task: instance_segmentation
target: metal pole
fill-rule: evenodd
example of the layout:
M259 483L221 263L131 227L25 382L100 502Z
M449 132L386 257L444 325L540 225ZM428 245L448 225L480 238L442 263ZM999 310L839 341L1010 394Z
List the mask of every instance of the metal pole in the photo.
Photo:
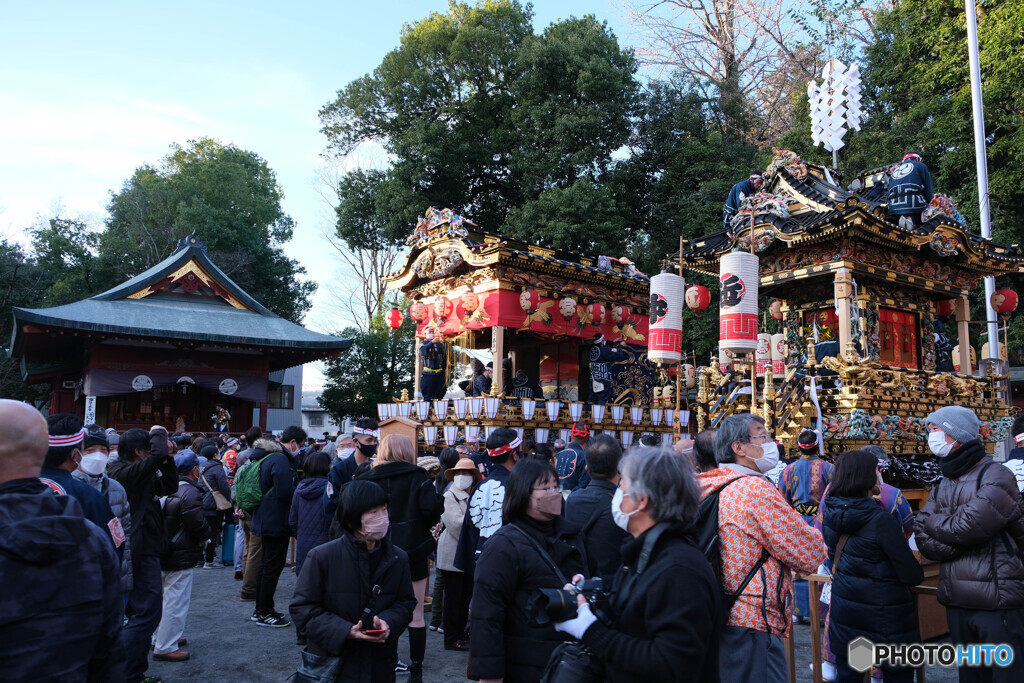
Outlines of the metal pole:
M978 187L981 233L983 238L992 239L989 205L989 196L982 85L980 67L978 33L975 0L965 0L973 113L975 152L978 181ZM991 298L995 290L994 276L985 276L984 281L986 314L987 326L987 336L991 355L994 349L997 358L999 337L996 314L991 303Z

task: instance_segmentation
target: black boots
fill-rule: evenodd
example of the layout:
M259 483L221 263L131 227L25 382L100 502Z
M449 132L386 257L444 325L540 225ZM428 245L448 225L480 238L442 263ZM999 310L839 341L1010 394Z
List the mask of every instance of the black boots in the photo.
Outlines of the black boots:
M423 683L423 666L422 661L411 660L409 683Z

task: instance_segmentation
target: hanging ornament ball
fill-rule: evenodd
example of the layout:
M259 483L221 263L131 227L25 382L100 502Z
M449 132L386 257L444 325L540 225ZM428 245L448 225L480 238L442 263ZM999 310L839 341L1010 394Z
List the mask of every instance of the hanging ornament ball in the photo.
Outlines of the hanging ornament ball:
M991 298L991 302L993 309L1004 317L1008 317L1017 307L1018 303L1018 295L1014 290L1008 289L1002 289L994 292Z
M592 303L587 308L589 314L592 320L592 324L596 326L601 326L604 322L606 310L603 304L599 303Z
M576 300L570 297L565 297L559 301L559 312L568 323L576 313L576 307L577 303Z
M769 312L771 316L774 320L778 321L782 320L783 315L782 312L782 308L783 302L780 300L773 300L769 306Z
M628 320L630 312L629 307L620 305L613 308L612 311L612 318L615 323L622 324Z
M529 289L523 291L520 295L520 307L526 312L531 314L538 309L540 302L540 294L535 290Z
M687 306L693 311L696 316L700 317L710 304L710 292L707 287L700 285L695 285L686 290L685 298Z
M954 299L937 300L934 303L935 314L940 317L947 317L953 314L954 310Z
M471 314L477 310L479 305L479 298L477 294L473 292L467 292L461 296L461 301L464 311Z
M402 311L396 307L392 307L388 312L386 316L387 322L391 329L397 329L401 326L403 319Z
M446 298L441 297L435 304L435 312L438 318L447 318L453 313L454 307L453 303Z
M411 305L409 313L413 321L422 322L426 320L428 316L428 308L422 301L416 301Z

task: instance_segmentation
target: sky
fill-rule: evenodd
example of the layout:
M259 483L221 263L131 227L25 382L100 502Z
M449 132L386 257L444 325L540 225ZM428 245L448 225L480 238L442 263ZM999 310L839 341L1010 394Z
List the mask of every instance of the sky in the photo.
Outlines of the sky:
M102 228L110 196L143 164L158 164L172 145L205 136L258 153L273 169L284 192L283 208L297 223L293 240L284 249L302 264L320 286L304 324L311 329L331 333L346 325L332 301L338 279L345 277L323 234L332 224L332 210L323 197L322 177L355 166L381 166L388 161L379 149L366 149L338 164L329 164L320 156L325 147L317 113L347 83L373 70L399 42L402 25L448 9L446 0L377 0L373 2L277 2L249 1L146 3L97 0L90 2L7 3L0 21L0 226L0 235L25 241L28 227L57 213ZM537 31L559 19L591 13L605 21L625 45L629 33L618 4L607 0L540 0L534 4ZM307 366L305 388L317 388L323 381L318 369Z

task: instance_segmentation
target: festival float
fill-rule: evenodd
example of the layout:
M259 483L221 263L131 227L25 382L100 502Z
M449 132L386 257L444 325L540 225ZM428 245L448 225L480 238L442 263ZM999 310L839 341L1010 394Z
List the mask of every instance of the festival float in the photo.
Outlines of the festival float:
M416 325L417 345L429 327L444 345L446 358L442 368L447 397L424 401L421 392L422 357L417 353L414 394L377 405L380 419L400 418L416 423L421 450L435 450L475 435L483 440L495 427L506 426L516 429L521 437L544 442L560 437L567 440L574 422L585 422L592 433L613 432L627 447L646 432L666 443L686 428L689 412L678 407L678 381L668 367L681 359L682 315L685 294L680 276L665 274L651 278L637 271L629 259L604 256L593 258L564 253L487 233L451 210L430 208L420 219L407 241L411 251L401 268L384 278L390 289L399 291L412 302L408 313ZM597 354L595 342L602 337L616 352L608 370L610 385L607 402L592 401L596 388L591 372L592 354ZM463 391L488 360L494 368L491 392L481 396L463 396ZM393 309L390 324L401 323L401 311ZM661 297L651 295L651 288L666 285ZM690 381L695 384L696 376L690 366Z

